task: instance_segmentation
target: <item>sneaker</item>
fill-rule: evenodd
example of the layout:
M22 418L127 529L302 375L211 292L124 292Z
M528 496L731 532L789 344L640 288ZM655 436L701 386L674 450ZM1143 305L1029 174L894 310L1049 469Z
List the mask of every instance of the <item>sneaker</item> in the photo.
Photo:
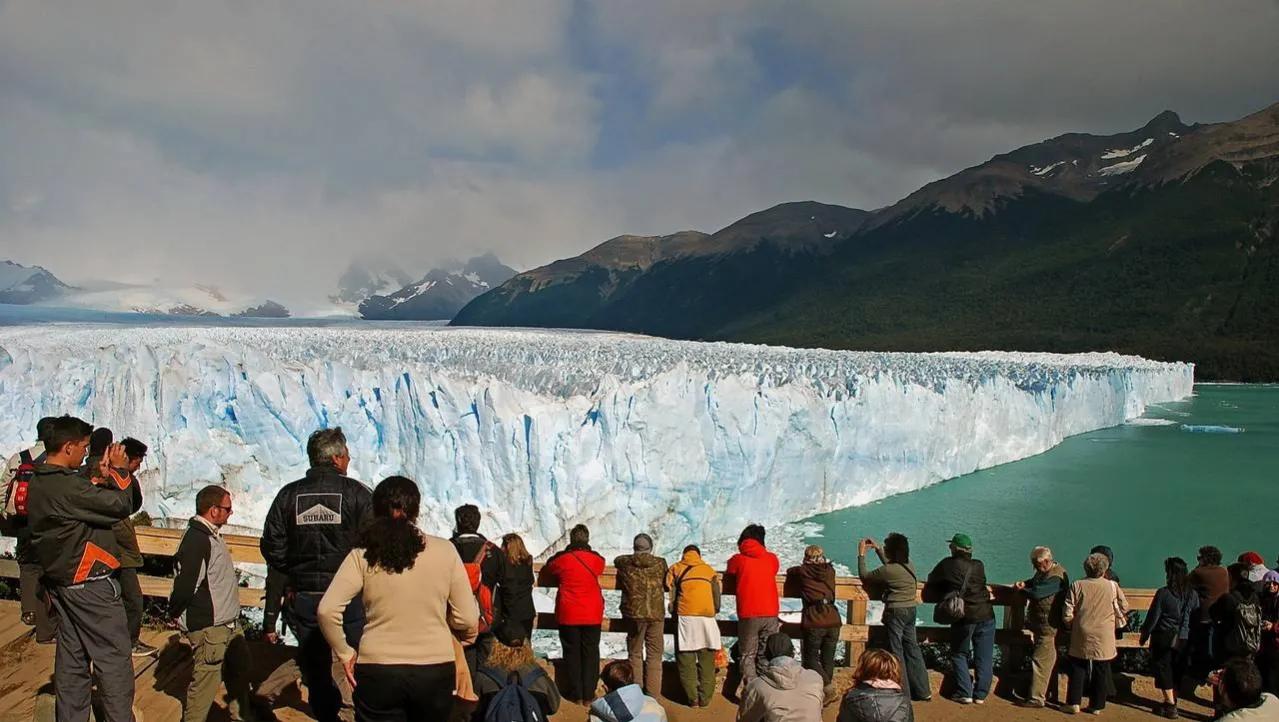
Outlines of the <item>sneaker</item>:
M152 656L158 653L159 649L143 642L139 641L133 646L132 653L132 657L143 657Z
M1036 699L1024 699L1014 702L1016 706L1024 708L1041 708L1045 707L1044 701Z
M1093 715L1101 715L1103 710L1098 708L1088 707L1083 710L1085 713Z
M1069 705L1064 705L1060 708L1063 713L1073 715L1079 713L1080 709L1079 705L1075 704L1067 704Z
M1168 719L1179 719L1179 714L1178 709L1176 704L1167 704L1162 711L1162 716Z
M985 698L974 698L973 703L979 705L981 705L985 703Z
M950 697L951 701L964 705L970 705L974 703L974 699L971 697L965 697L960 695L957 693Z

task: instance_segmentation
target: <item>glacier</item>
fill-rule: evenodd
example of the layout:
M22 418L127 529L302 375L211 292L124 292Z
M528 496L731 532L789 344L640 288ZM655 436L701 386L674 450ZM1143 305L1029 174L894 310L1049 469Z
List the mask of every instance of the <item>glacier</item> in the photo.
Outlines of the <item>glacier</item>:
M485 510L485 532L519 531L536 554L561 546L574 523L588 524L596 546L607 552L627 549L634 533L649 532L662 553L676 553L684 544L733 537L745 523L778 524L915 490L973 471L1043 452L1069 436L1138 418L1147 406L1191 395L1194 366L1105 353L868 353L677 341L602 332L452 328L171 326L46 324L0 327L0 450L9 453L30 442L38 417L69 413L147 442L152 450L140 476L152 517L190 516L196 491L207 483L225 484L236 496L236 525L257 530L277 489L305 473L305 438L320 426L342 426L353 456L351 474L371 484L390 474L407 474L424 490L423 527L440 534L451 529L453 507L470 501Z

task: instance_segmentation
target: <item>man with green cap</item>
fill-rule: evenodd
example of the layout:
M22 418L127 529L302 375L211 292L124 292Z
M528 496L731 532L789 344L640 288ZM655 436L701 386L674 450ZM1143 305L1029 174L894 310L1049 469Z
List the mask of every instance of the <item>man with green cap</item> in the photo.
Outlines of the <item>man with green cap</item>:
M971 537L963 533L957 533L949 540L950 556L938 563L929 575L922 593L923 601L938 604L934 621L951 625L951 658L956 690L951 699L962 704L983 704L991 690L995 628L994 616L983 563L972 556L973 548ZM957 610L960 606L963 611L955 616L947 615L947 610Z

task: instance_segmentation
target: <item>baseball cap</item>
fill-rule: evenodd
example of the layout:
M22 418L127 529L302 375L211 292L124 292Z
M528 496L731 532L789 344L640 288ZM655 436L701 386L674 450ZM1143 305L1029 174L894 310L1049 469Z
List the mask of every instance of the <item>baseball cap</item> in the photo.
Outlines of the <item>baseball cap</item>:
M950 539L949 543L957 548L970 551L973 547L973 543L969 535L962 533L957 533Z

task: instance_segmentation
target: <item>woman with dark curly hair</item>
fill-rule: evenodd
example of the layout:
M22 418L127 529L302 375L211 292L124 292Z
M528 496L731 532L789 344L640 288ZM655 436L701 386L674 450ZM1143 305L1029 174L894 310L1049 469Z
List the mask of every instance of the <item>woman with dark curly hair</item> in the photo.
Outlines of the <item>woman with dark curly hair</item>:
M416 526L421 495L414 481L396 475L382 481L372 493L373 519L362 528L358 546L346 557L319 605L319 621L323 633L344 666L349 681L355 686L354 704L357 720L372 722L387 719L448 719L452 711L456 669L453 636L472 642L478 633L478 610L465 569L450 541L422 533ZM368 619L357 652L346 643L342 627L343 610L356 595L361 595Z

